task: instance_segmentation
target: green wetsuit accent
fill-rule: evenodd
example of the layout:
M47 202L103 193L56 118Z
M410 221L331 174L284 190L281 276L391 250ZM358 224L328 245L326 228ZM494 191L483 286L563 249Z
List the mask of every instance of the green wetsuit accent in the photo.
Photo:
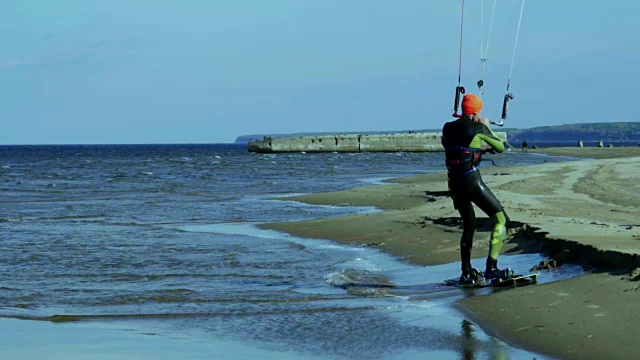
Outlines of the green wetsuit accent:
M496 152L501 153L505 150L504 144L493 131L489 128L483 125L485 129L485 131L488 130L489 134L485 133L479 133L474 136L469 146L470 148L474 148L478 149L482 148L482 143L483 141L493 148Z
M491 220L494 222L494 227L490 238L489 257L493 259L493 260L497 260L503 243L507 236L507 231L506 226L507 220L504 212L502 211L491 216Z

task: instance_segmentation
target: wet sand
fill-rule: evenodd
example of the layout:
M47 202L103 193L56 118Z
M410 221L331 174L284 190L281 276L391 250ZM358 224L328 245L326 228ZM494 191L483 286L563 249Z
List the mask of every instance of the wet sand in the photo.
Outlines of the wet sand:
M548 148L534 151L551 155L598 159L520 167L493 167L485 165L481 169L484 180L501 201L511 219L508 241L503 248L503 253L546 252L559 263L575 262L594 268L595 273L572 279L464 299L458 304L470 317L490 333L513 344L536 352L567 359L632 359L637 352L634 340L639 319L640 282L628 280L630 271L640 265L640 184L636 181L640 176L640 156L640 148ZM287 199L316 204L376 206L384 211L376 213L302 222L269 224L264 227L306 237L329 239L350 244L376 247L410 263L427 265L459 261L459 240L462 229L460 219L447 194L446 174L438 173L395 179L390 185L364 187L340 192L306 195ZM473 265L482 269L487 254L489 231L488 220L478 209L479 227L474 239ZM524 273L530 269L515 269Z

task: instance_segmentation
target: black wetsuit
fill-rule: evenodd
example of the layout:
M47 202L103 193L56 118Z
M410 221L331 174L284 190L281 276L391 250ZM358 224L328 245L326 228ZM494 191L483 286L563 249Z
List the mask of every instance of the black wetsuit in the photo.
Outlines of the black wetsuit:
M493 219L495 224L491 242L495 246L493 257L490 249L490 256L497 260L497 254L506 235L506 220L502 206L490 189L483 182L480 172L477 167L480 163L482 152L482 141L486 142L496 152L504 152L504 143L485 125L474 121L466 115L459 119L445 124L443 128L442 143L445 149L449 188L455 207L459 212L462 218L464 228L461 240L461 257L463 268L470 265L470 260L473 237L476 226L476 218L472 203L476 205L484 212Z

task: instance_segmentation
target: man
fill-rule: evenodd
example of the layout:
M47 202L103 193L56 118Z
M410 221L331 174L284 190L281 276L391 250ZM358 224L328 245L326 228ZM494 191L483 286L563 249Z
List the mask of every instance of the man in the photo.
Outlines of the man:
M471 253L473 238L476 226L476 217L472 203L477 206L490 217L493 223L493 229L490 240L490 245L484 275L486 279L506 278L512 275L511 269L500 270L497 266L497 261L503 242L506 238L506 229L507 217L499 201L484 183L477 167L480 162L482 153L486 151L495 152L503 152L505 148L503 143L488 126L488 120L479 116L483 104L479 98L472 94L468 94L463 97L462 106L463 115L459 119L445 124L443 128L442 143L445 149L449 188L455 207L461 215L464 227L460 245L462 268L461 283L474 283L480 274L471 266ZM483 152L482 145L484 141L491 147Z
M522 142L522 152L528 152L528 143L526 140Z

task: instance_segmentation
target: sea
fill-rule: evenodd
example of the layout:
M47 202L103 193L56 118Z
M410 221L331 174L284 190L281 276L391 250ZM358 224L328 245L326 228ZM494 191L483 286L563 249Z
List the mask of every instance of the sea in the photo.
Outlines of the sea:
M374 248L349 246L325 239L302 238L256 227L264 223L307 220L381 211L372 207L320 206L278 199L286 196L341 190L368 185L383 186L386 179L445 170L442 153L311 153L265 154L249 153L243 144L165 144L157 145L82 145L0 146L0 317L87 330L96 329L153 339L168 347L150 357L138 348L140 358L249 359L542 359L546 357L514 347L492 336L455 309L455 301L467 296L481 296L491 290L471 292L442 285L442 279L459 276L459 263L431 266L412 266ZM482 167L534 164L578 159L544 156L515 150L485 157ZM501 256L501 263L515 267L543 259L544 255ZM18 358L32 358L10 344L2 344L5 352ZM542 282L559 280L568 274L549 272L541 275Z

